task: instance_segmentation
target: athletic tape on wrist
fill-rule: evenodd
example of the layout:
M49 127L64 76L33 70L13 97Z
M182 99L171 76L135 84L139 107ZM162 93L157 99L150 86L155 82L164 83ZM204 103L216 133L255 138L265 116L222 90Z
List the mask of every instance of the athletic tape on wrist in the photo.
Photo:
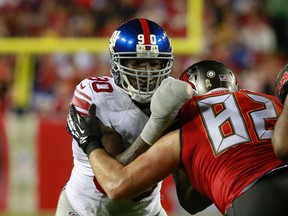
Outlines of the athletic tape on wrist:
M101 141L97 139L98 140L94 140L87 143L87 146L85 150L86 156L87 154L88 158L92 151L94 151L94 150L99 148L103 149L104 148Z

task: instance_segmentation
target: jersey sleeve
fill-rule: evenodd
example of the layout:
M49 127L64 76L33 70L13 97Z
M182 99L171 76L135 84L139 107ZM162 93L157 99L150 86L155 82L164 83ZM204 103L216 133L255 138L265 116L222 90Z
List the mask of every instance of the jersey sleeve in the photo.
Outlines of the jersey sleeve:
M71 102L75 107L81 116L85 116L85 118L88 114L88 110L92 102L92 94L90 86L91 84L91 80L87 79L84 79L76 86Z
M105 107L107 102L107 93L112 93L113 91L111 80L107 77L91 77L81 81L76 87L74 91L74 93L71 102L76 108L80 115L85 116L89 115L88 114L88 110L91 104L94 103L98 109L101 108Z

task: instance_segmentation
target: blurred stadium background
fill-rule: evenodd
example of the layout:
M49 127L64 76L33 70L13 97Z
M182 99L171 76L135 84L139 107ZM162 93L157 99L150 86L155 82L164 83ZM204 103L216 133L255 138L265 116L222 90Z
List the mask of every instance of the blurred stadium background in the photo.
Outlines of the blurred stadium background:
M54 214L59 192L69 177L72 161L70 144L71 140L65 130L65 121L68 105L77 82L88 76L109 75L108 39L115 28L128 19L138 17L145 17L155 21L163 27L171 38L174 47L175 61L172 74L176 79L188 65L199 60L210 58L224 62L234 70L238 77L241 88L246 88L267 93L274 94L274 80L283 63L288 59L288 1L280 0L130 0L0 0L0 215L50 216ZM171 177L164 180L162 201L169 215L187 215L178 204L172 179ZM213 206L196 216L220 216L219 212Z

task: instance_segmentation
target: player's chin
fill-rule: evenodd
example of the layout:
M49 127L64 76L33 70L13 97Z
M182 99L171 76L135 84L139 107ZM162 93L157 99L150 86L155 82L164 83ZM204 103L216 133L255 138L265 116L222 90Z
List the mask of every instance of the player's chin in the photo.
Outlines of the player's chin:
M155 90L155 85L151 85L148 87L147 88L147 84L146 86L142 86L140 87L140 91L145 92L150 92Z

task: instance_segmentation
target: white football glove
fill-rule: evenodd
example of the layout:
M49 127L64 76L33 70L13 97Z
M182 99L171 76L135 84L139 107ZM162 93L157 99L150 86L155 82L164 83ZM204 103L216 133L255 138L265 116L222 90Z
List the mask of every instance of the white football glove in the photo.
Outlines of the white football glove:
M148 144L151 145L158 140L166 128L170 125L177 115L179 110L183 104L189 100L193 95L194 90L189 84L183 81L171 78L167 78L162 81L160 86L155 92L152 98L151 103L151 115L143 130L140 135L143 140Z

